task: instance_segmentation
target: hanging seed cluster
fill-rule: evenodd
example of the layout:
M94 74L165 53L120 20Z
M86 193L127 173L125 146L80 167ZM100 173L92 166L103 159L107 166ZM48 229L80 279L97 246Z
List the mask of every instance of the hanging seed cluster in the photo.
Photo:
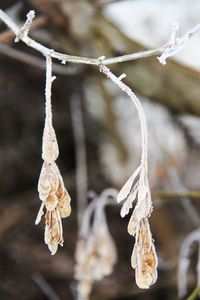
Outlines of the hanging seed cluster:
M121 218L127 215L132 207L134 202L137 197L137 202L130 218L128 226L128 233L135 237L135 242L131 258L131 266L135 269L135 273L136 283L140 288L146 289L156 282L157 278L157 256L155 251L155 247L153 242L148 219L151 213L152 209L152 204L151 197L145 165L141 163L141 164L132 175L125 184L118 195L118 202L125 200L121 209Z
M89 225L90 219L86 220L87 216L87 210L83 220L83 225L87 224L86 228L87 228L83 235L80 236L77 244L75 257L76 261L75 270L75 277L78 281L78 289L79 293L83 299L87 299L91 291L93 283L100 280L104 277L110 275L117 260L117 252L115 244L109 232L105 215L104 206L103 208L100 202L96 206L94 216L93 225Z
M45 222L45 242L50 250L52 255L56 253L58 246L59 245L63 246L63 236L62 223L61 218L65 218L69 216L71 212L70 200L70 196L65 188L60 172L55 162L59 154L58 150L58 146L56 137L55 132L52 125L47 123L45 125L43 137L43 150L42 157L44 161L41 171L38 184L38 188L39 196L42 202L41 208L46 207ZM38 216L36 220L36 224L39 223L43 214L43 209L40 209Z
M58 157L59 153L58 145L56 135L52 123L51 100L52 69L51 57L47 57L47 65L46 88L46 113L45 124L43 133L42 154L43 163L39 179L38 186L39 197L42 202L38 215L35 222L37 224L40 222L45 210L45 235L44 239L52 255L54 255L58 249L58 245L63 246L63 234L62 223L61 219L69 216L71 212L70 197L64 185L63 179L57 166L55 162Z

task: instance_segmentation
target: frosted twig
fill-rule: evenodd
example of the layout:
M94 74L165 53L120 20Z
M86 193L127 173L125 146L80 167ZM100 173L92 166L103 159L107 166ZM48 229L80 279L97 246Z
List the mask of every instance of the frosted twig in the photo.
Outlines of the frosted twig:
M46 118L45 122L52 123L52 112L51 103L52 83L56 76L52 77L52 59L50 55L51 51L50 50L49 55L46 56L46 79L45 94L46 100L45 105Z
M101 57L99 58L100 62L100 71L103 73L110 79L124 92L129 96L136 107L140 120L141 131L142 139L141 137L142 142L142 146L141 165L145 166L144 167L146 173L147 171L148 166L147 163L147 155L148 157L147 150L148 134L147 132L146 119L140 102L136 96L133 92L126 84L122 82L120 77L115 76L109 69L109 68L104 65L104 58L103 61Z
M162 47L155 49L143 51L111 58L104 59L103 64L106 65L114 64L138 59L148 57L160 55L159 59L161 63L165 62L168 57L173 55L180 51L185 45L187 40L199 29L199 25L197 25L183 37L178 40L176 45L172 45L172 50L170 53L168 43ZM0 19L14 32L16 36L28 46L36 50L45 56L49 54L50 49L44 46L32 39L26 34L20 34L21 30L4 11L0 9ZM99 66L100 62L98 58L91 58L76 56L69 55L54 51L53 50L50 57L57 59L62 62L80 63L84 64L95 65ZM165 52L164 56L161 55ZM27 33L29 31L24 31ZM27 28L27 26L23 25Z
M185 296L187 292L187 273L189 268L190 262L190 258L191 252L190 254L192 244L195 242L200 242L200 229L197 229L188 235L183 242L181 246L179 257L178 270L178 296L181 298ZM198 266L199 268L199 263Z
M163 50L161 56L157 58L161 64L165 65L168 58L173 56L180 52L186 45L189 39L199 30L200 26L200 24L198 24L195 26L183 36L182 37L178 37L179 30L179 26L178 23L174 23L172 27L172 32L169 41L163 46Z
M22 39L22 37L27 37L31 24L35 16L35 13L32 9L27 15L27 19L23 26L22 27L19 31L15 39L15 42L19 42L20 39Z

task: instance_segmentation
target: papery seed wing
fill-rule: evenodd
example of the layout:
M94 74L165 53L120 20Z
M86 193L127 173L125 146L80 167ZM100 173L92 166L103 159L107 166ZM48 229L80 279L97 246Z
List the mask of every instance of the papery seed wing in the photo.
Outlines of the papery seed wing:
M152 208L152 204L151 197L149 189L146 195L145 199L144 199L141 201L138 200L135 210L136 210L137 218L139 220L140 220L147 217L151 214Z
M131 257L131 265L134 270L137 266L137 244L135 244L133 248L132 254Z
M57 167L56 169L54 165L56 164L53 164L52 167L52 169L49 175L49 183L51 188L50 193L50 195L52 195L56 193L58 189L59 185L59 174L57 174Z
M56 211L55 210L52 212L47 211L46 216L45 236L45 242L48 246L49 250L50 250L52 255L53 255L56 253L58 246L58 245L62 239L60 226L58 216Z
M63 198L66 193L66 191L63 180L60 174L59 179L59 183L58 188L56 194L59 200Z
M146 197L147 194L149 190L149 187L146 185L147 184L139 181L138 192L138 202L142 202Z
M45 231L44 238L45 244L47 244L48 245L51 240L51 229L50 228L46 223L45 227Z
M114 264L117 260L117 252L116 247L108 228L105 212L104 207L99 208L97 205L94 216L93 230L93 234L96 238L96 250L98 254L98 257L102 259L102 262L109 263L109 269L112 269ZM102 267L104 268L104 272L107 268L106 264Z
M42 201L44 201L49 194L51 189L49 181L49 168L47 163L45 161L42 166L42 167L38 183L38 188L39 196Z
M136 276L136 281L137 285L141 288L148 288L153 284L154 284L157 279L157 257L152 239L151 233L148 220L149 219L145 218L140 222L140 228L137 243L137 250L139 251L141 259L137 261Z
M38 225L39 224L44 213L44 211L43 211L45 203L43 201L42 203L39 210L35 221L35 225Z
M70 202L71 200L69 195L66 190L65 193L62 199L59 201L58 206L59 211L62 218L64 218L68 217L71 213L71 207Z
M136 234L136 230L139 223L139 221L138 220L135 212L136 208L135 208L132 214L128 224L128 229L127 229L129 234L133 236Z
M48 243L48 247L51 253L51 255L55 255L58 249L58 243L57 245L56 241L52 241L49 245Z
M101 233L97 238L97 247L98 255L101 257L107 258L112 266L113 265L116 263L117 259L117 252L115 244L113 239L108 230L107 230L103 233L102 231Z
M46 200L45 203L46 209L50 211L54 211L58 203L58 199L57 199L56 195L49 195Z
M63 233L62 222L60 213L58 208L56 208L55 213L56 211L57 218L59 229L60 238L59 241L60 246L63 246L64 241L63 237Z
M75 255L76 262L79 264L83 263L85 259L86 253L85 255L86 244L86 240L81 238L79 238L79 239L76 246Z
M138 265L136 269L136 283L138 286L139 287L143 289L147 289L156 282L157 278L157 258L153 248L142 258L142 260L141 265Z
M61 235L62 231L60 226L59 217L57 213L57 212L56 208L54 212L53 210L52 217L52 229L51 227L52 233L52 238L58 242L59 244L62 239L62 236Z
M136 183L133 189L129 195L128 197L123 204L123 205L121 209L120 214L122 218L126 216L129 212L133 205L133 203L136 198L138 190L138 183Z
M93 284L93 280L92 279L90 280L83 280L79 282L77 287L79 295L82 295L82 298L85 299L89 299L89 295L90 295Z
M132 175L127 181L122 188L119 193L117 198L117 202L120 203L121 201L126 199L130 193L133 185L134 183L134 181L138 175L141 169L141 166L139 166Z
M138 247L146 251L147 253L150 250L152 242L152 237L150 228L148 218L146 217L140 221L140 224L138 236Z

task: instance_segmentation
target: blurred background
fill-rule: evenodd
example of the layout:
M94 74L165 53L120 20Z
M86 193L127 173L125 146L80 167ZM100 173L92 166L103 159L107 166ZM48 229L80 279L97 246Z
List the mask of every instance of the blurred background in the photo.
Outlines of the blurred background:
M40 203L37 190L37 183L42 163L41 152L44 115L45 62L42 56L22 43L14 44L14 35L0 22L0 190L0 299L40 300L75 299L74 294L76 283L74 279L74 255L77 238L77 209L85 199L84 188L100 193L107 187L120 189L133 170L137 167L140 159L140 127L137 113L131 102L94 66L63 64L54 63L54 73L57 78L54 82L52 91L53 121L58 140L60 154L57 162L67 188L72 198L73 211L70 217L63 221L65 245L52 257L43 241L44 220L36 227L34 223ZM95 283L90 299L149 299L178 299L177 281L178 267L182 258L180 254L182 244L188 249L188 288L183 298L187 298L198 284L198 274L200 283L200 266L198 258L200 233L194 240L188 238L193 231L198 232L200 221L200 179L200 41L198 32L188 43L186 48L165 66L161 65L155 57L126 62L110 66L111 70L118 75L124 73L128 76L124 80L137 94L143 105L147 120L149 137L149 177L154 205L154 210L150 221L159 259L159 275L157 283L148 290L140 290L135 283L134 272L130 265L130 258L134 241L127 233L128 216L121 220L119 206L107 207L107 218L110 231L117 245L118 261L111 275ZM96 58L101 56L112 57L162 46L169 38L173 21L179 22L182 35L199 22L200 4L199 0L117 0L0 0L0 7L19 24L23 24L30 9L35 9L36 15L30 34L34 39L45 45L58 51L70 54ZM77 162L85 181L77 183L76 172ZM85 153L86 151L87 169L87 177L84 168Z

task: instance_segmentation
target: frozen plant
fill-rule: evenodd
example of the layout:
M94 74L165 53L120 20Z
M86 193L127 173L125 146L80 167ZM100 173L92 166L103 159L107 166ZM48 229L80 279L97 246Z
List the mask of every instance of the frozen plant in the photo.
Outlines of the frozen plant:
M200 285L200 229L197 229L189 234L184 240L181 246L179 255L178 270L178 294L179 298L183 298L187 293L187 275L188 271L191 261L192 252L191 250L192 246L195 242L198 243L198 259L196 268L197 276L197 285L195 286L199 287Z
M105 276L110 275L117 260L117 252L115 244L110 234L107 223L105 213L105 205L109 203L109 197L118 195L116 191L112 189L107 189L102 192L100 196L95 197L92 201L87 207L84 213L80 227L80 231L76 249L75 257L76 261L75 270L75 277L78 282L77 290L80 299L88 299L94 282L101 280ZM91 219L93 215L93 224Z
M159 62L165 64L167 59L178 53L186 45L188 41L199 28L199 24L182 37L178 37L178 25L174 24L171 36L167 44L159 48L110 58L90 58L70 55L57 52L46 47L37 42L28 36L28 32L31 26L31 23L35 15L34 11L30 11L27 15L27 20L22 28L16 25L9 16L0 9L0 18L16 35L16 42L20 40L30 47L36 50L46 57L47 64L46 99L46 118L43 139L43 153L42 157L44 161L39 181L38 188L40 197L42 204L36 220L36 224L40 223L41 218L44 213L44 208L46 208L46 217L45 240L52 254L56 252L59 244L62 245L63 243L61 218L69 215L71 211L70 202L70 198L64 186L63 181L55 161L58 156L58 147L54 130L52 124L51 101L52 67L51 59L54 58L65 64L66 62L87 64L96 66L123 91L130 97L137 109L141 125L142 147L141 160L139 166L125 184L118 196L118 202L124 201L121 212L122 217L128 214L133 205L133 202L137 199L136 204L129 222L128 229L129 234L135 236L135 242L131 262L132 267L136 270L136 283L141 288L148 288L157 280L157 258L150 230L148 218L152 211L152 203L148 180L148 140L145 116L140 102L133 92L122 80L125 75L123 74L119 77L115 76L108 68L107 65L153 56L159 56ZM107 239L105 244L108 248L113 246L108 230L106 226L103 207L102 206L97 215L97 220L103 224L102 229L104 234L94 230L98 227L93 226L91 233L90 241L87 242L88 252L92 262L88 262L89 268L88 274L93 273L94 279L97 279L109 273L115 261L115 256L105 258L104 251L100 255L105 263L98 266L96 264L97 259L96 252L94 257L90 249L97 251L97 241ZM84 237L77 247L77 260L79 264L84 263L85 258L79 250L84 244L88 237ZM93 281L89 275L88 276L88 282ZM77 277L82 277L77 270ZM93 262L95 267L95 272L93 266ZM95 232L96 236L92 233Z
M71 208L70 203L71 199L64 185L62 177L58 168L55 162L58 157L59 152L56 135L52 123L51 96L51 88L52 82L55 78L52 75L52 60L50 56L46 56L46 89L45 93L46 97L46 108L45 106L46 115L43 135L42 152L42 157L44 161L41 171L38 184L38 188L39 196L42 202L41 206L36 219L35 224L39 223L44 212L44 207L46 208L45 221L45 237L44 239L52 255L56 253L58 246L59 245L63 246L63 236L62 223L61 218L65 218L69 216L71 212Z
M127 215L132 207L135 199L137 198L137 202L131 216L128 226L128 231L130 235L135 236L135 243L131 259L131 265L136 271L136 283L141 288L149 288L157 279L157 257L149 225L148 218L152 211L152 203L148 180L148 138L146 120L140 101L133 92L122 80L125 76L116 77L103 63L100 67L100 71L102 72L110 79L124 92L128 95L136 107L140 119L141 133L141 148L142 148L140 164L125 184L119 193L117 199L118 203L124 201L121 211L121 216L123 217ZM99 59L103 61L104 57Z
M175 22L172 26L172 32L169 41L163 47L163 51L160 57L157 57L160 63L164 65L166 64L166 61L168 58L173 56L180 52L186 45L189 39L199 30L200 26L200 24L198 24L195 26L183 36L181 37L179 37L179 24Z

